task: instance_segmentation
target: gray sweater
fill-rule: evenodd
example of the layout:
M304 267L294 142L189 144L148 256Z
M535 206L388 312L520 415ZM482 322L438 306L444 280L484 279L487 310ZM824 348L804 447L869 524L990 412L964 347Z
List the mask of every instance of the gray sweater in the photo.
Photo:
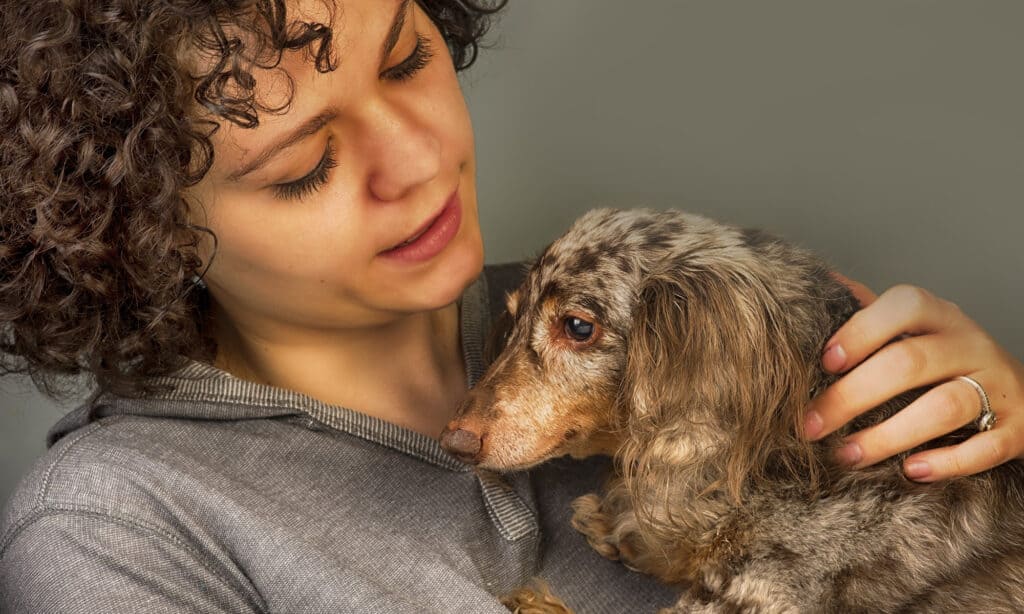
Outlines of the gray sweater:
M540 576L578 613L652 612L673 602L674 592L597 555L569 525L571 499L599 488L610 463L601 458L580 462L561 458L530 472L503 476L474 470L445 453L433 439L346 408L328 405L299 393L240 380L207 364L193 363L163 381L169 392L134 400L109 396L69 414L50 431L50 448L24 478L7 506L0 527L0 612L70 613L125 612L358 612L363 613L506 612L494 597ZM492 267L459 300L463 350L470 386L483 371L482 339L501 295L519 276L516 268Z

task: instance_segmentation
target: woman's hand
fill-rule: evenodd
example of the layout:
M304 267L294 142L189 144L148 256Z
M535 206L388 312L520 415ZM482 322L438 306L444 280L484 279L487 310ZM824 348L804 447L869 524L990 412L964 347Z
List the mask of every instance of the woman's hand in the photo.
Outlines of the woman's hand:
M977 421L983 403L977 390L968 383L954 378L964 375L978 381L987 393L997 420L991 430L978 433L957 445L924 451L908 457L903 465L906 476L919 481L932 481L980 472L1014 458L1024 458L1024 364L1009 354L955 305L909 284L896 286L878 296L865 286L836 274L853 292L863 307L829 339L822 360L826 371L846 374L810 402L804 424L805 434L811 440L822 438L858 415L903 392L932 383L934 387L886 421L848 436L838 453L840 460L857 469L866 466Z

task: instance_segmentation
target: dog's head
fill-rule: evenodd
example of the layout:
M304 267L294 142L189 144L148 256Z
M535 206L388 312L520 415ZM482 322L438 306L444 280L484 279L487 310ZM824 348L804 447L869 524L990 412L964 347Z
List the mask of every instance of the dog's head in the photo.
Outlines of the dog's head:
M582 456L615 450L619 439L616 399L625 364L625 356L637 288L641 280L644 254L667 242L670 229L655 225L655 215L625 214L606 210L592 212L579 220L566 234L549 246L535 262L523 284L507 297L507 309L498 328L504 332L503 349L475 387L442 437L442 445L461 458L487 468L505 470L529 467L547 459L567 454Z
M523 285L509 296L505 347L472 391L442 436L442 445L462 459L495 470L522 469L559 455L612 454L628 443L632 463L719 464L718 479L731 482L793 459L777 453L780 446L807 449L795 438L801 413L817 382L817 357L827 336L843 317L832 312L851 310L852 298L807 254L761 234L739 231L699 216L676 212L595 210L581 218L536 261Z

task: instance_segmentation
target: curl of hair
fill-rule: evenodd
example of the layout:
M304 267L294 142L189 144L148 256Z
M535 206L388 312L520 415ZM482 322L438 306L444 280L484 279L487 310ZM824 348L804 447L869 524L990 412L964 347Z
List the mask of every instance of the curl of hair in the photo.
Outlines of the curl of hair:
M204 322L208 305L206 293L190 280L203 273L198 247L206 229L191 225L182 191L202 179L212 165L214 121L198 119L197 108L242 127L258 126L260 113L284 110L263 106L255 96L254 70L277 67L286 52L302 51L321 73L336 67L332 44L333 2L321 0L330 10L329 24L288 20L286 0L38 0L8 4L0 13L0 289L0 373L27 373L43 392L58 398L89 388L133 397L153 389L150 378L178 369L186 359L211 360L216 348ZM505 1L418 0L445 37L457 69L471 66L491 17ZM207 69L196 75L189 61L197 52Z

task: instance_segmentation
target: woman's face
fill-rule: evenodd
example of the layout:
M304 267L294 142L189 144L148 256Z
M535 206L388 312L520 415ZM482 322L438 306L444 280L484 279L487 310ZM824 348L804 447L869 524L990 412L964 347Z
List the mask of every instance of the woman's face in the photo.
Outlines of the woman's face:
M438 308L453 302L482 269L483 255L477 212L473 137L469 115L442 35L415 2L396 0L338 0L334 30L338 68L321 74L302 52L286 54L281 66L294 81L290 106L285 114L262 113L257 129L243 129L224 121L214 137L215 159L209 174L190 193L193 223L208 226L218 237L218 247L205 280L215 301L231 318L259 325L269 322L308 328L333 329L384 323L404 314ZM278 71L256 72L258 98L272 107L287 96L286 78ZM319 2L289 2L289 19L328 20Z

